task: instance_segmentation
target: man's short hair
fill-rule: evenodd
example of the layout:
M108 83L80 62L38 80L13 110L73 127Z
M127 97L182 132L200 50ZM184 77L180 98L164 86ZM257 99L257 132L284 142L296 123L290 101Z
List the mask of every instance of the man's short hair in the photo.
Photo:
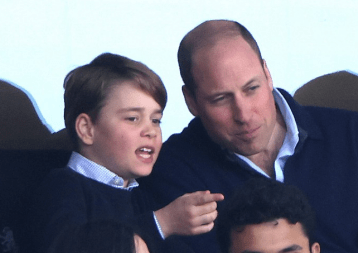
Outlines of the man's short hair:
M88 114L93 122L96 122L100 111L104 105L106 99L113 87L125 82L129 82L152 97L160 106L164 110L167 100L167 94L164 86L159 76L145 65L141 63L122 56L108 53L105 53L98 56L90 63L72 70L66 77L64 81L64 101L65 105L64 114L65 124L71 139L72 139L76 149L78 149L78 139L75 127L76 118L82 113Z
M315 218L314 213L305 195L295 186L285 184L269 179L252 179L236 192L227 202L219 214L216 224L217 233L219 244L223 253L229 252L231 245L231 231L242 232L247 225L259 224L282 218L287 219L289 223L293 224L300 223L303 229L303 233L308 237L311 246L313 244L312 235L315 224Z
M194 80L192 70L192 57L198 49L214 45L218 41L224 38L229 38L241 36L251 47L254 50L263 66L263 61L259 47L256 41L250 32L242 25L236 21L224 20L210 20L202 23L185 35L180 44L178 51L178 60L181 76L185 85L194 97L197 86Z

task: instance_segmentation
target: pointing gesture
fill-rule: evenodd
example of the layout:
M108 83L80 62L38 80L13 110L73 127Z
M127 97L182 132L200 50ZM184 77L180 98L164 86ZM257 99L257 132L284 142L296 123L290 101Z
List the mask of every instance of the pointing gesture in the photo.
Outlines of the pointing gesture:
M208 232L213 228L215 220L217 216L217 201L221 201L225 198L222 194L218 193L211 194L210 191L199 191L197 192L185 194L179 197L162 209L155 211L155 214L159 222L165 237L175 234L180 235L196 235Z

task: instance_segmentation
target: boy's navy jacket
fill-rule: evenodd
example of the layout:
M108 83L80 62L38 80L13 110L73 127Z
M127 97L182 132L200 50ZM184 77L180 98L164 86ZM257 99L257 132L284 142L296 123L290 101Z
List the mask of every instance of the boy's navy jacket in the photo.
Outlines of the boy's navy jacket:
M315 238L321 245L322 252L329 253L344 252L349 253L358 252L358 114L343 110L312 107L304 107L296 103L286 91L279 89L291 108L299 129L299 142L293 156L289 157L284 167L284 179L285 183L296 185L306 194L316 213L317 221L317 230ZM209 190L213 193L221 193L228 199L235 189L250 178L263 176L246 165L242 162L228 159L228 153L212 141L207 134L199 118L195 118L181 133L172 135L163 145L161 152L151 175L138 180L141 186L151 199L155 209L161 207L183 194L198 191ZM183 238L189 244L196 253L218 253L219 249L214 230L209 233L197 236ZM219 213L223 202L218 202L218 209Z
M116 222L126 223L140 227L143 233L141 235L148 244L155 247L156 252L169 252L167 249L175 244L178 250L182 247L186 248L184 244L176 240L167 240L163 241L156 226L153 216L153 212L149 210L146 202L138 188L131 191L115 188L86 177L76 172L69 168L65 167L60 169L53 169L43 181L41 185L37 190L31 203L29 220L31 225L30 230L28 234L30 239L28 243L29 247L33 249L33 252L47 252L51 244L62 230L69 226L84 224L91 221L106 220L110 220ZM131 194L135 191L135 195Z
M0 150L0 253L35 253L43 250L50 245L51 237L58 233L57 229L61 229L70 224L80 224L90 220L103 218L129 222L134 220L144 231L145 235L149 234L148 238L143 238L158 252L191 252L186 245L175 237L169 238L163 242L159 235L153 217L146 200L138 187L131 192L116 189L85 177L69 169L54 169L65 167L72 151L60 150ZM66 209L60 206L65 203ZM131 198L132 194L136 198ZM40 238L50 238L44 240Z

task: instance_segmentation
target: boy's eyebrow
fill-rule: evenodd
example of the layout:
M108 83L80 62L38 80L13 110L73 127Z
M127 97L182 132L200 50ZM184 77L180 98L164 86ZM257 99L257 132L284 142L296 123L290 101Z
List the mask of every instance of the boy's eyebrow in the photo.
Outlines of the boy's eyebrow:
M128 108L123 108L118 110L118 112L129 112L133 111L140 112L145 110L145 108L143 107L126 107ZM161 109L157 109L159 110L155 110L154 113L156 113L163 114L163 110Z

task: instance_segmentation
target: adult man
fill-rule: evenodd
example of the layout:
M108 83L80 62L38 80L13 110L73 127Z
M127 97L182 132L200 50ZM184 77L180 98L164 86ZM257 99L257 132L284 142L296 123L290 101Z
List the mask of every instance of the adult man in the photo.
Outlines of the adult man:
M314 214L304 194L297 188L293 186L280 183L274 180L260 179L250 181L228 201L225 206L221 211L216 223L219 244L222 253L257 253L261 252L270 253L289 252L316 253L320 253L320 247L318 243L313 241L312 234L314 227L315 219Z
M358 252L358 187L358 115L350 112L321 108L303 107L297 104L287 92L273 88L272 80L266 64L254 39L244 26L232 21L215 20L202 23L187 34L182 41L177 54L182 77L184 81L183 92L189 109L195 118L181 134L171 136L163 146L160 156L151 176L140 183L153 196L159 208L184 193L205 190L222 193L227 199L237 187L251 178L266 177L298 186L308 197L318 216L318 230L315 237L321 245L324 252ZM219 252L218 246L215 240L215 230L200 236L185 238L192 246L196 252ZM221 203L217 205L220 213Z

